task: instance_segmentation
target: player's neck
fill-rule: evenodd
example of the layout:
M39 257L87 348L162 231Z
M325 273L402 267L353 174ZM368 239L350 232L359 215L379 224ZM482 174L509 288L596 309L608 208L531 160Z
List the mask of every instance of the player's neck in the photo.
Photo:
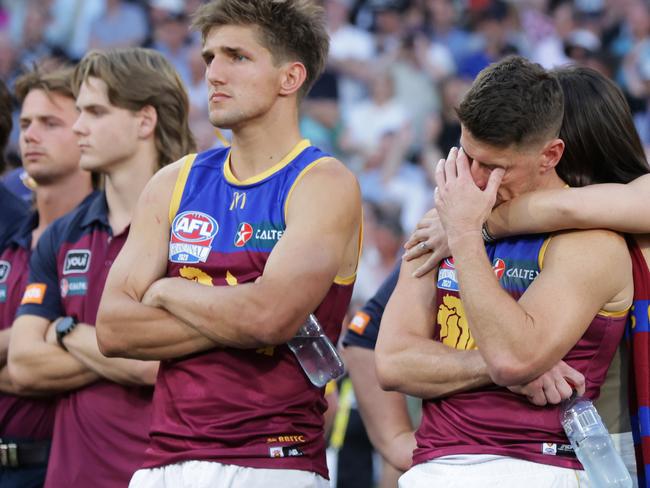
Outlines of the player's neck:
M39 215L39 223L38 227L43 229L58 218L74 209L92 190L92 186L88 173L79 171L50 184L37 186L34 191L36 208Z
M230 160L230 169L239 180L245 180L260 174L276 165L289 153L302 138L299 132L297 115L292 115L293 119L289 121L286 117L267 117L265 121L258 121L250 123L246 127L233 130L232 146Z
M562 180L555 170L551 170L539 178L538 183L536 190L560 189L566 187L567 183Z
M130 158L114 165L106 175L105 188L110 224L114 235L120 234L130 223L140 194L154 173L157 166L156 160L157 154L152 144L151 148L146 147L133 154Z

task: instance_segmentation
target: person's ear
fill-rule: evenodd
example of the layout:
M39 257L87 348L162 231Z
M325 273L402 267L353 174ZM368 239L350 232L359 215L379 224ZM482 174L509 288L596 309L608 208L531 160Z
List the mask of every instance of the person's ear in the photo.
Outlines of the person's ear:
M307 72L303 63L297 62L292 62L286 64L282 71L282 76L280 82L280 95L285 96L291 95L299 91L305 82L307 77Z
M142 108L138 110L136 114L139 120L138 123L138 136L143 139L145 139L153 136L154 134L157 122L157 112L155 108L151 105L147 105Z
M565 144L563 140L558 138L555 138L547 143L542 150L542 157L541 168L542 172L546 172L555 168L561 159L565 148Z

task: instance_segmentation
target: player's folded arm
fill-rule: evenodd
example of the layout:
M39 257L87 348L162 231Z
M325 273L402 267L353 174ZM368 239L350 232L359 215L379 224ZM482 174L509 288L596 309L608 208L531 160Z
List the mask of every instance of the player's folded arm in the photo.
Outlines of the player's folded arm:
M490 382L484 362L478 352L455 350L433 339L435 319L435 280L437 275L435 271L421 278L415 278L411 276L426 257L403 263L397 285L387 304L381 323L375 354L377 377L382 388L386 390L394 390L422 398L436 398L484 385Z
M343 264L349 246L358 247L357 237L361 215L360 193L354 176L337 161L333 160L318 165L306 174L296 186L288 203L286 214L287 228L266 262L262 276L253 283L241 284L235 287L203 287L194 283L183 283L171 294L171 286L163 295L163 307L215 341L228 346L245 348L285 343L294 336L301 323L322 302ZM350 274L355 271L356 259L350 267Z
M149 181L139 199L126 243L112 266L107 278L99 308L96 322L97 340L101 352L108 356L119 356L140 359L163 359L177 357L213 347L214 343L163 309L142 305L141 299L152 283L165 275L167 259L167 246L169 234L169 204L181 161L162 169Z
M12 334L9 353L8 370L12 382L18 390L25 393L52 392L59 392L78 388L97 380L98 376L70 354L58 346L44 342L44 337L47 329L51 322L49 319L35 315L21 315L15 321L12 327Z

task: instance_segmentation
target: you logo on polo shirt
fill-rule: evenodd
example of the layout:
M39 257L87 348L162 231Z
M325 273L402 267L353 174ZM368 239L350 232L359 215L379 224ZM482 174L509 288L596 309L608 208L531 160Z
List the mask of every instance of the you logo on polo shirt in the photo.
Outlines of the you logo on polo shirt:
M89 269L91 254L90 250L84 250L70 250L66 253L64 261L63 274L65 275L73 273L86 273Z

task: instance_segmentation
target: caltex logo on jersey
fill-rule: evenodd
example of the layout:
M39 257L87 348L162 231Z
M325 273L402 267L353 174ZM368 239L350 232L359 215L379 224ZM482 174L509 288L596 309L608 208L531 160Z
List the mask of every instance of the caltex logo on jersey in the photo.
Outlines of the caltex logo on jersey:
M498 280L500 280L504 273L506 269L506 266L505 261L499 258L495 258L493 264L493 269Z
M234 242L235 247L242 247L250 240L253 235L253 227L249 224L245 222L241 222L239 226Z
M176 216L172 224L171 231L171 237L169 247L169 259L171 262L184 263L192 263L205 262L209 255L213 241L218 232L219 226L215 219L208 215L202 212L190 211L180 213Z

